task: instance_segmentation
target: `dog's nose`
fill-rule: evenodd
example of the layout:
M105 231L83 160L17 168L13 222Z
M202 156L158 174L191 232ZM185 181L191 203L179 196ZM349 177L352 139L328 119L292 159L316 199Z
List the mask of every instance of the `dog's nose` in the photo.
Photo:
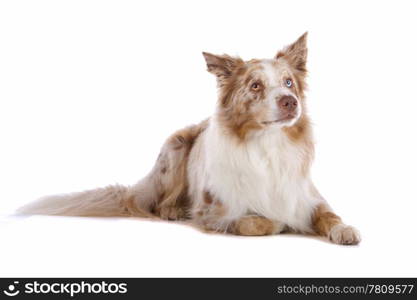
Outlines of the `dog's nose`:
M288 96L282 96L281 98L277 98L277 103L278 107L284 111L288 112L292 112L296 110L297 106L297 100L292 96Z

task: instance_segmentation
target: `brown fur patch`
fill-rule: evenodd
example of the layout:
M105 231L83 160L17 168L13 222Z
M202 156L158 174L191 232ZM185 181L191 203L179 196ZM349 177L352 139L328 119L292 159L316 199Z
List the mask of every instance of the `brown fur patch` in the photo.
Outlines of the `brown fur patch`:
M310 169L311 164L314 158L314 146L310 121L307 115L303 115L297 123L290 127L283 128L283 130L291 141L292 142L297 144L302 150L301 152L303 156L303 163L301 169L302 174L307 175Z
M204 194L204 203L208 204L212 204L213 203L213 199L211 195L208 191L205 191Z
M341 218L332 212L330 211L329 207L325 204L319 204L316 208L314 213L312 217L312 223L313 229L318 235L323 236L329 236L330 231L333 226L337 225L342 223L342 222Z
M274 233L275 229L274 222L264 217L256 216L246 216L234 222L230 228L230 233L247 236L254 236L269 235Z

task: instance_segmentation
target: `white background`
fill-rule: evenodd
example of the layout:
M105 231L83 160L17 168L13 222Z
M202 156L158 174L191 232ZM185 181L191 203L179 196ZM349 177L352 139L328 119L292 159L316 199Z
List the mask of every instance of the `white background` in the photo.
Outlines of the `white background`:
M415 85L417 68L416 9L413 1L146 1L1 1L0 6L0 243L0 276L417 276L416 239L417 102ZM293 235L247 238L205 234L185 225L136 219L102 219L43 217L16 218L9 215L14 209L43 195L83 190L115 183L132 184L145 175L152 165L165 138L175 130L205 118L212 113L216 100L215 78L207 72L201 51L241 55L244 59L271 57L283 46L293 41L307 29L309 33L309 111L314 123L317 149L313 172L314 179L322 193L346 222L357 227L363 235L363 243L356 247L336 246L318 239Z

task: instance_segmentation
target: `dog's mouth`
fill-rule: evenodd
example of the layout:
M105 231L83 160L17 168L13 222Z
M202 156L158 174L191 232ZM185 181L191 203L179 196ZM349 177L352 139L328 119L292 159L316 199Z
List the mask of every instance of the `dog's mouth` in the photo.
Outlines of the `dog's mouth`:
M282 123L290 121L294 119L298 115L294 114L288 114L287 116L279 118L279 119L268 121L263 121L262 124L267 125L269 125L277 123Z

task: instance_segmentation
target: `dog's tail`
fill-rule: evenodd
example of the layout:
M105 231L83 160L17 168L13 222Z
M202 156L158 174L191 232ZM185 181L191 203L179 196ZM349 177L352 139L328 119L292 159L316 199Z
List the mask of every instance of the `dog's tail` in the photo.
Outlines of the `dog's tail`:
M121 216L153 217L151 209L155 194L152 190L152 186L147 186L147 180L143 180L132 187L113 185L102 188L75 193L43 197L34 202L22 207L15 212L19 215L30 215L34 214L43 215L78 216L106 217Z
M46 215L79 216L123 216L156 217L162 216L160 211L162 203L176 203L186 193L187 181L186 174L187 158L196 137L207 127L208 121L206 120L199 124L190 126L175 133L165 143L155 165L148 175L136 184L130 187L115 185L76 193L44 197L17 210L16 214L23 215L37 214Z

